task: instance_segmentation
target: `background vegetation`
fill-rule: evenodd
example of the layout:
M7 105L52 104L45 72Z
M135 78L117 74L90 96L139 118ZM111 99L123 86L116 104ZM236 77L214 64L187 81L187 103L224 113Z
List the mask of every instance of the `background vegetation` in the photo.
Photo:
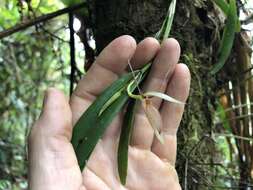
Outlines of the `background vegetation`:
M166 0L147 0L137 1L123 0L119 1L113 0L104 1L94 0L85 1L77 0L2 0L0 4L0 45L0 169L0 189L27 189L27 171L26 138L32 124L40 112L44 90L50 86L56 86L69 94L82 74L88 69L101 49L114 38L122 34L131 34L139 41L145 37L154 35L160 28L170 2ZM249 0L237 0L237 11L242 25L241 30L236 35L232 51L225 65L219 73L211 76L210 71L217 62L219 55L218 49L221 43L222 32L227 22L226 17L212 0L180 0L177 4L176 13L171 35L179 40L182 47L182 54L181 61L188 65L192 74L192 83L190 96L179 133L179 153L177 167L183 189L248 189L253 187L253 146L252 142L253 100L253 85L251 51L252 43L253 3ZM73 7L56 17L49 17L48 14L57 12L65 7ZM36 21L43 15L45 16L43 22ZM17 26L12 32L6 29ZM23 27L30 23L31 27Z

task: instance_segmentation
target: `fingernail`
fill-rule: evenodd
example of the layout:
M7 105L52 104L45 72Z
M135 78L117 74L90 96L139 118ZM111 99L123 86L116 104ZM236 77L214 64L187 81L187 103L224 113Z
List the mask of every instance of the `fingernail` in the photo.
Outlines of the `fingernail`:
M49 102L51 98L52 94L52 88L49 88L45 91L44 96L42 108L42 110L41 114L43 114L44 111L45 113L45 111L49 105L50 103Z

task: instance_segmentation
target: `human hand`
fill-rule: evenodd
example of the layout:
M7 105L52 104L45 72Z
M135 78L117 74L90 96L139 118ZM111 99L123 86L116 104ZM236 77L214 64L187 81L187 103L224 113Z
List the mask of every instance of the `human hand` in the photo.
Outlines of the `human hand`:
M80 171L74 151L70 142L72 133L72 128L82 114L100 93L127 70L128 60L131 60L132 65L135 69L141 67L153 59L155 60L143 90L145 92L150 90L163 92L181 101L185 102L188 96L190 81L190 75L187 66L181 64L177 64L180 56L180 47L176 40L172 39L165 40L161 46L154 38L147 38L139 43L137 48L134 39L129 36L121 36L113 41L104 49L90 69L77 86L69 101L65 97L61 91L54 89L49 89L46 94L41 115L32 128L29 138L29 190L90 190L124 190L128 189L135 190L163 190L167 189L176 190L181 189L178 180L177 174L174 168L176 157L176 145L177 141L176 134L184 109L182 105L165 102L157 98L152 98L152 102L155 107L160 110L163 122L164 144L162 144L154 137L154 133L142 109L138 109L135 119L135 124L129 150L129 154L128 173L126 187L122 186L119 180L117 166L117 149L121 123L123 119L123 113L119 114L108 128L102 138L97 145L88 162L84 171Z

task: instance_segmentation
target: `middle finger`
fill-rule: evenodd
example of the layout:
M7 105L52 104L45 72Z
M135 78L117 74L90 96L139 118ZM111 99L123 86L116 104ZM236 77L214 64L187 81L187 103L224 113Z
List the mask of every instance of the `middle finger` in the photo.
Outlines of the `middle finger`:
M144 85L143 90L144 92L151 91L155 91L164 92L166 88L167 84L171 77L174 71L175 67L178 62L180 55L180 47L177 41L171 38L172 39L167 39L162 43L161 48L156 57L152 66L151 70L149 74L146 82ZM153 141L154 133L152 128L141 106L139 106L135 120L135 126L133 130L133 133L131 141L131 145L140 148L146 149L150 149ZM162 100L158 98L152 98L152 103L156 109L159 109Z

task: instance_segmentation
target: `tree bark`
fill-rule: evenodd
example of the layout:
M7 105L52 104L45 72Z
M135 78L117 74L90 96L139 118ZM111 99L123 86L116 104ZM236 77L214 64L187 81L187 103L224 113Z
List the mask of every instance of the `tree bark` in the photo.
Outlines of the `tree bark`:
M95 3L95 36L97 44L97 49L99 53L110 41L121 35L126 34L132 35L138 41L142 40L145 37L149 36L153 36L159 29L166 13L168 5L168 1L162 0L151 0L153 1L142 0L138 1L134 0L115 0L101 1L97 0Z

